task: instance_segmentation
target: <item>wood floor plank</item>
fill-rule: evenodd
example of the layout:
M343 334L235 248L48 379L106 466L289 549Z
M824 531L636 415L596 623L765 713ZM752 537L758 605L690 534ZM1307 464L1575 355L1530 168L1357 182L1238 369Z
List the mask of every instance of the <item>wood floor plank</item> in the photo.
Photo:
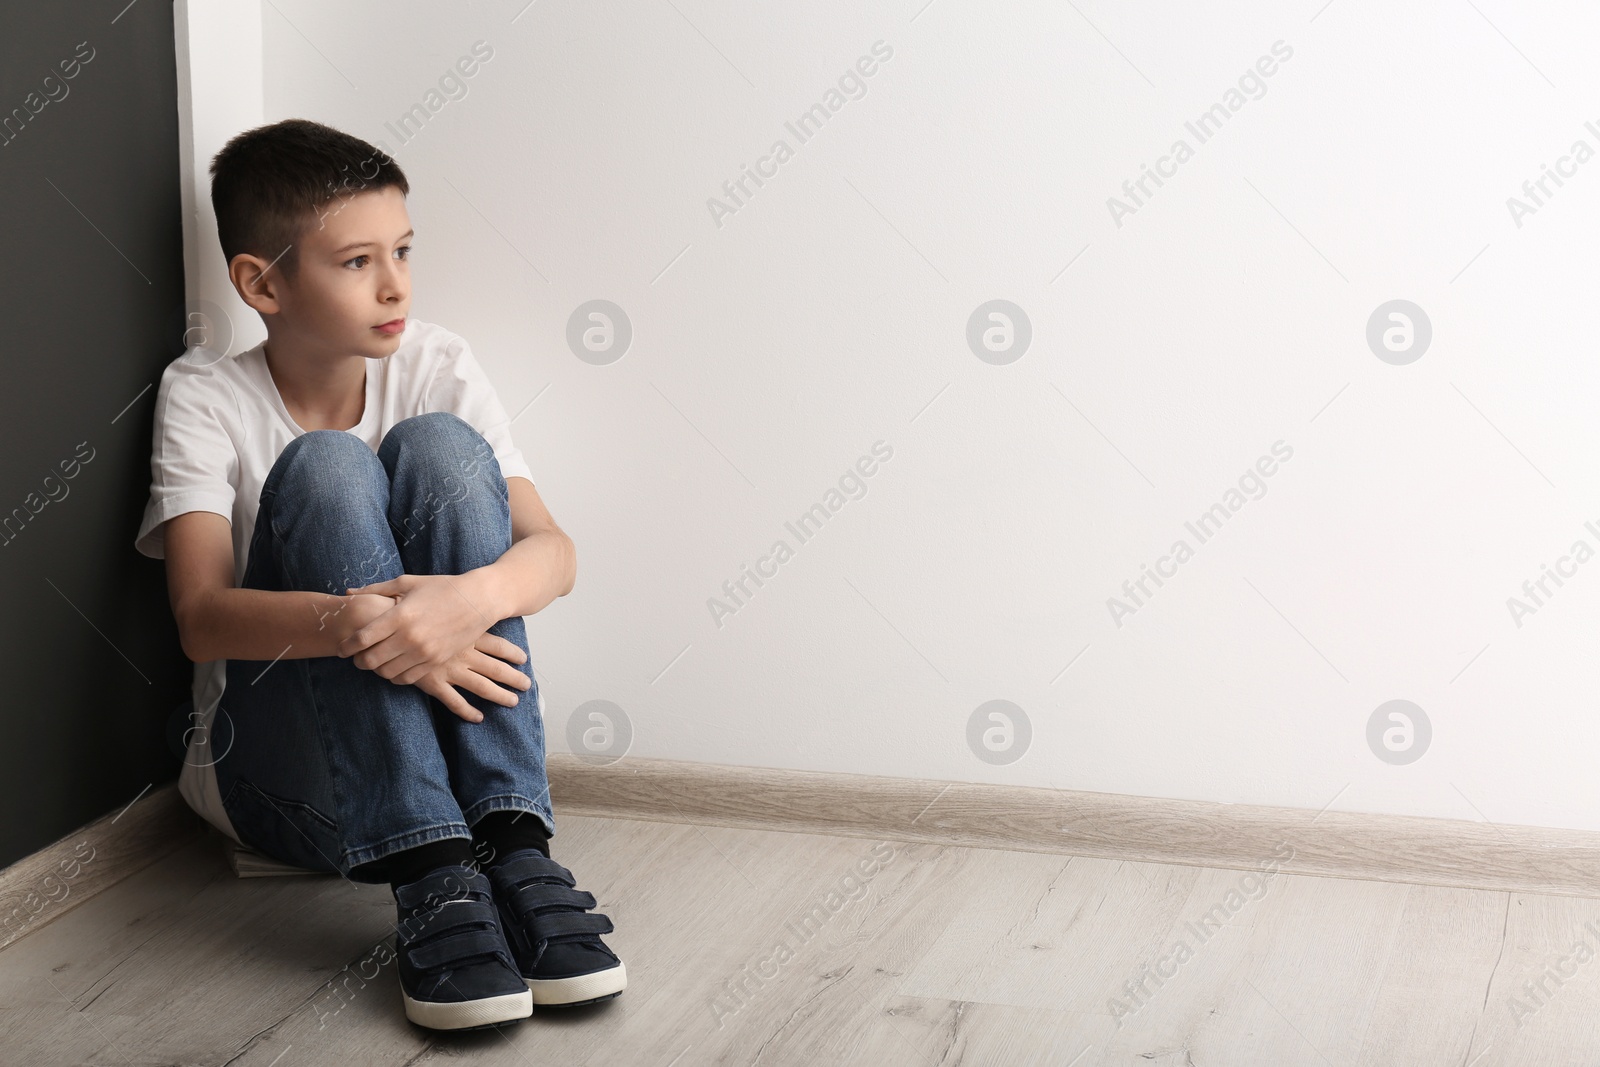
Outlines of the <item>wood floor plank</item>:
M972 896L961 914L907 978L899 993L911 996L1105 1014L1109 994L1134 973L1140 960L1153 957L1197 880L1205 875L1202 869L1079 857L1067 859L1032 853L1001 853L973 850L987 857L991 872L987 891Z
M1484 1014L1490 979L1500 958L1509 895L1438 887L1413 886L1409 889L1391 956L1379 985L1356 1067L1384 1067L1397 1062L1429 1061L1467 1064L1483 1049L1474 1036Z
M1199 1063L1268 1063L1285 1067L1323 1067L1356 1061L1371 1015L1375 991L1391 953L1407 895L1405 885L1298 876L1277 875L1256 901L1238 885L1240 871L1218 872L1198 883L1183 911L1184 921L1168 931L1168 944L1186 943L1193 952L1172 977L1155 987L1138 1010L1124 1017L1101 1062L1108 1067L1146 1067L1150 1056L1180 1050ZM1227 907L1230 889L1244 898L1235 913L1213 931L1197 920Z
M94 1003L95 995L139 969L126 967L141 945L185 920L188 902L214 880L231 876L213 845L199 837L89 900L68 914L7 947L0 955L0 1017L4 1022L0 1045L6 1063L46 1066L89 1063L108 1043L105 1025L82 1009Z
M69 926L46 925L6 948L0 955L6 965L0 969L0 1006L11 1008L27 1003L49 1006L61 999L42 978L46 975L78 1005L87 991L122 962L145 941L184 917L184 905L210 882L229 875L216 852L204 839L196 839L118 884L113 899L92 898L71 914Z
M1462 1062L1479 1059L1478 1067L1527 1063L1594 1063L1600 1046L1600 905L1600 901L1519 894L1499 895L1503 910L1480 917L1473 952L1481 962L1473 975L1476 987L1467 989L1479 1011L1460 1044L1469 1051Z
M871 910L870 895L938 850L927 846L897 857L864 884L868 892L852 902L847 891L836 899L837 910L827 911L825 901L870 850L867 842L814 835L769 832L745 838L747 845L759 844L765 855L742 853L772 872L768 887L757 893L702 857L684 880L651 905L657 915L643 916L645 925L679 925L678 935L635 950L646 976L636 984L630 962L630 984L648 999L636 1001L619 1025L593 1035L583 1051L586 1062L665 1064L682 1055L681 1063L751 1062L745 1051L764 1042L773 1012L793 1012L792 991L819 969L829 968L825 946ZM706 827L707 838L726 850L728 842L749 832ZM794 956L780 965L773 951L781 938L793 948ZM823 904L825 918L816 917L815 906Z
M1001 1064L1011 1067L1092 1067L1115 1025L1106 1015L967 1001L895 996L879 1008L880 1018L868 1027L849 1059L841 1062L862 1067L900 1063L930 1067Z
M816 910L791 917L772 939L794 945L793 954L755 996L736 1004L730 997L718 997L723 1010L716 1032L703 1032L695 1050L701 1062L728 1065L847 1062L904 979L972 895L982 895L989 882L986 856L975 850L890 842L873 843L863 850L859 841L847 872L864 862L877 868L859 883L860 899L846 901L808 940L801 941L794 930L809 932ZM843 875L836 873L815 883L812 900L828 907Z
M330 875L272 879L221 878L210 882L185 905L184 917L141 944L100 987L86 991L92 1002L80 1004L80 1012L107 1036L98 1058L107 1063L171 1060L198 1063L224 1063L240 1037L271 1025L323 980L375 941L391 918L387 887L358 885Z

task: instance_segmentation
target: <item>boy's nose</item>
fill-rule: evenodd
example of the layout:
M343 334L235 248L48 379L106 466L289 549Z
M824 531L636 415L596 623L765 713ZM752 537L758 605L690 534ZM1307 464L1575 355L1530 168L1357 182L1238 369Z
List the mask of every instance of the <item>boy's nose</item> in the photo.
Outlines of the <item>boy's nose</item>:
M392 268L385 272L381 279L379 289L379 298L385 300L393 300L404 299L408 292L408 280L397 270Z

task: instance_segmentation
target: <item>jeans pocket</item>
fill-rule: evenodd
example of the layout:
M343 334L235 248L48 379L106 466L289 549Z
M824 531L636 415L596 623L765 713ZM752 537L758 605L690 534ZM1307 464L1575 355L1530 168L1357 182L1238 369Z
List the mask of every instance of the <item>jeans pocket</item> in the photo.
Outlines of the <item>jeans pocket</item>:
M313 871L329 873L343 873L334 862L340 851L337 829L334 823L310 805L268 794L241 777L234 782L223 801L223 806L242 843L274 859Z

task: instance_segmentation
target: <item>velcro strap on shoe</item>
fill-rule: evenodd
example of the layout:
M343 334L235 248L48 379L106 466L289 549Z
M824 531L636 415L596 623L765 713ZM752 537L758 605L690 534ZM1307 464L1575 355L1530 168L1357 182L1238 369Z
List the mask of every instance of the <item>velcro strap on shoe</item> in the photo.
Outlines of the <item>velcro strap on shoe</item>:
M485 896L490 895L491 889L488 879L482 874L463 868L453 868L432 873L427 877L412 883L397 887L395 894L396 901L402 909L408 910L449 899L462 899L467 897L470 890Z
M548 941L559 937L600 935L613 932L614 928L608 915L572 912L555 912L531 917L530 921L533 941Z
M575 879L569 871L560 864L546 856L535 852L505 861L492 868L494 880L499 887L509 888L534 879L552 880L568 887L575 886Z
M525 919L527 915L539 908L558 906L588 910L596 906L596 899L592 894L566 886L543 883L534 883L516 890L510 898L509 905L512 913L519 921Z
M505 953L504 940L498 930L473 929L452 934L426 944L408 948L409 958L413 966L424 971L478 957L498 955Z
M415 943L429 936L458 927L476 924L498 924L498 913L492 904L475 900L455 900L442 902L432 907L426 908L397 922L396 929L401 940L408 943Z

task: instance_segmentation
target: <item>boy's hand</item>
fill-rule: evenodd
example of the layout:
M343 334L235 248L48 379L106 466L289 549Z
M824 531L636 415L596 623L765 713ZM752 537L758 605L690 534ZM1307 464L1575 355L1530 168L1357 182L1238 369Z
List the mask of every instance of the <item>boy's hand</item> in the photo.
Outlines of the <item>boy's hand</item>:
M347 640L349 636L385 614L398 603L398 597L376 594L360 593L343 597L340 606L321 614L320 626L331 628L341 636L341 641Z
M441 667L421 677L415 684L421 689L438 699L447 709L468 722L482 722L484 716L464 699L457 686L507 707L515 707L520 700L520 693L533 685L528 677L511 665L524 663L526 656L519 646L493 634L484 633L473 646L458 653Z
M474 602L477 586L465 576L403 574L393 579L348 590L351 594L373 594L398 597L399 602L386 612L349 633L338 647L338 654L398 684L413 684L443 667L464 650L468 650L498 620L486 618Z

